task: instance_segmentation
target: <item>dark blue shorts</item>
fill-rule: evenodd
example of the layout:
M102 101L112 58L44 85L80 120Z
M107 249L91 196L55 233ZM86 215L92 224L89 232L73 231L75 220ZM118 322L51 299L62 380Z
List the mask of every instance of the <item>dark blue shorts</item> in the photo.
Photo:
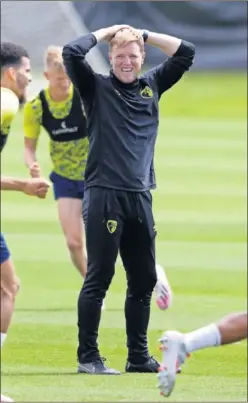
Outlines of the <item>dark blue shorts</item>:
M50 175L50 180L52 181L53 185L54 197L56 201L60 198L73 198L82 200L84 196L85 181L81 180L72 180L64 177L54 172L53 171Z
M10 253L4 238L2 233L1 232L0 245L0 264L2 264L10 258Z

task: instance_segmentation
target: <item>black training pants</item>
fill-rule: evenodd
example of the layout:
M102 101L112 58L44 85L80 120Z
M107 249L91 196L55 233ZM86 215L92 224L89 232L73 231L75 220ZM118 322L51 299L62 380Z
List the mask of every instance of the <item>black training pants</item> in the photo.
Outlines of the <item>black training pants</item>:
M99 352L97 343L98 331L101 314L101 306L114 274L117 256L119 251L125 268L127 279L127 290L125 306L128 358L134 364L146 360L148 356L147 337L147 331L150 314L150 303L153 289L156 283L155 256L155 230L152 209L152 197L149 191L143 192L130 192L98 187L93 187L86 190L84 198L84 217L86 229L86 242L88 258L88 265L86 278L79 296L78 305L78 320L79 336L78 359L81 363L91 362L99 357Z

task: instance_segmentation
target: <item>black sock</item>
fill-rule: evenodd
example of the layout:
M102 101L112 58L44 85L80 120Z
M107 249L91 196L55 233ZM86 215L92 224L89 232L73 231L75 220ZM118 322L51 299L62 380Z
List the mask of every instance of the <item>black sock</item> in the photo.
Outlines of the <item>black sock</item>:
M152 293L147 293L142 299L138 297L130 295L131 294L127 295L125 305L126 327L127 337L128 357L128 361L134 364L141 364L147 361L149 357L147 341L147 330L150 317L150 307L151 297Z

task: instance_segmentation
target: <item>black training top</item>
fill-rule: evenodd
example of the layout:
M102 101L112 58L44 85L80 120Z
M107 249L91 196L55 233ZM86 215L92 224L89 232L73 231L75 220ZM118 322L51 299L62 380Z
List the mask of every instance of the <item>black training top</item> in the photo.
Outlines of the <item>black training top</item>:
M79 92L84 104L87 120L88 131L90 144L85 177L87 187L97 186L130 191L145 191L156 187L153 159L159 121L158 104L161 95L176 83L188 69L192 65L195 51L193 44L183 41L174 56L158 66L148 71L131 84L124 84L117 79L111 71L108 76L95 73L84 57L87 53L97 42L94 34L88 34L66 45L63 49L63 57L65 66L70 79Z

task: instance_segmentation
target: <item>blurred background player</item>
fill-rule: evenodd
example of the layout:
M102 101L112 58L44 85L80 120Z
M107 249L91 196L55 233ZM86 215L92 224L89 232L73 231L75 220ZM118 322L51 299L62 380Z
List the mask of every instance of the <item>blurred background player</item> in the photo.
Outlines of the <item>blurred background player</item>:
M19 108L19 102L23 103L26 98L26 89L31 80L31 72L29 56L26 50L21 46L12 43L4 42L1 45L1 152L6 143L10 129L11 124ZM20 284L19 280L16 275L14 266L9 251L2 233L1 234L0 242L1 262L1 349L6 338L8 329L12 318L15 300ZM1 190L9 190L20 191L30 195L38 196L40 198L45 198L49 187L48 182L42 179L20 179L1 176ZM1 402L9 402L13 400L1 394Z
M64 69L62 57L62 48L50 45L45 52L45 76L48 81L48 88L43 90L30 102L25 105L24 114L25 156L25 161L32 177L40 177L41 171L36 155L38 140L42 126L46 130L50 138L50 152L53 168L50 178L53 183L54 197L57 202L59 220L66 239L68 249L73 263L84 278L87 266L86 250L83 237L84 227L82 216L82 204L84 193L84 176L88 150L88 141L86 129L86 122L79 96L73 87Z
M159 382L159 386L162 395L168 397L171 393L174 387L176 378L176 366L178 361L179 365L183 364L187 356L194 351L211 347L235 343L247 338L248 329L247 328L247 312L243 313L233 313L221 319L218 323L214 323L191 332L185 334L175 331L170 331L166 332L160 341L162 343L161 348L163 351L163 360L161 369L158 375Z

